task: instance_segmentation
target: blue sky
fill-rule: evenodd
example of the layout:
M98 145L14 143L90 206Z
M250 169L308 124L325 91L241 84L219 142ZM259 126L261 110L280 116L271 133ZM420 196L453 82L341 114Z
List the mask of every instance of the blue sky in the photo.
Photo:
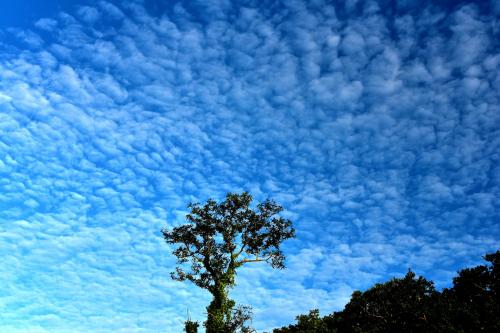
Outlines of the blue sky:
M168 278L176 262L161 237L160 228L182 224L188 202L223 198L226 192L248 190L258 201L270 197L282 204L297 228L297 238L284 244L288 268L280 272L258 264L241 269L233 295L239 303L254 307L254 326L261 331L290 323L296 315L318 307L324 315L343 307L354 291L405 273L410 268L445 288L458 269L480 263L482 255L500 248L500 7L496 1L467 2L357 1L226 1L48 1L0 2L0 330L7 333L128 332L180 332L188 308L192 318L202 321L210 297L204 290Z

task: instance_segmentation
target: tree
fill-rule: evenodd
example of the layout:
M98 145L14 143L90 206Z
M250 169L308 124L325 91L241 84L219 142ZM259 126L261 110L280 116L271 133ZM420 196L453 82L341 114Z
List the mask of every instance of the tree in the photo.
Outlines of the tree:
M184 329L186 333L197 333L198 331L199 324L195 321L191 321L189 318L185 323L185 327Z
M272 333L349 333L382 332L386 333L413 332L450 332L441 328L439 315L436 311L434 304L439 294L434 289L433 284L422 277L416 278L415 274L409 271L404 278L394 279L382 284L378 284L363 292L355 291L350 301L343 310L321 318L317 309L310 311L309 315L302 315L297 317L298 323L281 329L275 329Z
M179 265L171 275L174 280L182 281L189 280L199 287L208 290L214 298L207 308L207 319L205 323L206 333L225 333L234 332L235 317L245 318L245 314L239 309L234 309L235 302L228 297L229 288L234 287L236 270L245 264L255 262L265 262L278 269L284 268L284 262L285 258L280 248L281 243L285 240L295 236L295 231L290 220L277 216L284 209L271 199L258 204L255 209L251 209L252 196L246 192L240 194L228 193L225 200L220 203L210 199L203 205L196 203L188 204L191 212L186 215L187 224L176 227L171 230L163 229L162 233L166 242L178 246L172 253L177 257Z
M272 333L335 333L337 332L335 328L329 326L329 321L330 317L328 316L321 318L320 314L318 309L314 309L309 311L309 315L300 315L296 317L297 324L291 325L282 328L274 329Z
M338 314L339 319L339 332L345 332L436 332L440 331L432 326L434 312L432 308L433 299L437 297L437 293L433 287L433 283L421 277L416 278L415 273L409 271L404 278L396 278L382 284L378 284L364 292L358 291L354 292L350 301L342 312Z
M450 312L452 320L458 331L465 332L500 332L500 250L494 253L488 254L483 258L491 265L481 265L471 268L464 269L460 271L458 276L453 279L453 288L443 290L443 297L450 306Z
M321 318L317 310L311 310L309 314L296 317L299 323L273 330L273 333L320 333L411 332L415 333L420 332L430 333L435 332L466 333L483 332L487 333L500 332L500 250L483 257L489 264L461 270L453 280L453 287L449 289L444 289L442 293L435 290L432 282L421 277L417 278L413 272L408 272L404 278L396 278L381 284L377 284L364 292L358 291L354 292L350 301L343 310Z

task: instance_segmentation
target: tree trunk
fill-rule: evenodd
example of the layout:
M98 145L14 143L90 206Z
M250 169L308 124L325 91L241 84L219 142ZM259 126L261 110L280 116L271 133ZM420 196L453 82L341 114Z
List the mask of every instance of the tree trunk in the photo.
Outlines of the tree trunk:
M207 314L208 312L207 320L205 323L206 333L232 333L227 331L228 324L231 320L231 313L235 303L234 301L228 298L227 285L221 282L216 282L215 287L210 290L213 296L213 300L207 308Z

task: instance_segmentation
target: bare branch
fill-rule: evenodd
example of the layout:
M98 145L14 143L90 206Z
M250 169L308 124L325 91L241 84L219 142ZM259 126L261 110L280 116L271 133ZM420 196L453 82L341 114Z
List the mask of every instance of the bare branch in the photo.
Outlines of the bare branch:
M244 243L241 248L238 252L235 257L236 258L243 252L246 246Z
M271 256L264 258L259 258L258 256L254 259L244 259L240 261L239 260L239 264L242 264L252 262L268 262L271 258L272 260L272 256Z

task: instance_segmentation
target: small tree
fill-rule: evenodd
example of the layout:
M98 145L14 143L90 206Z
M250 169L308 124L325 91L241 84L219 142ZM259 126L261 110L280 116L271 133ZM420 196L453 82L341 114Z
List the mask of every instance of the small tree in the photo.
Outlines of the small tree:
M199 323L195 321L191 321L189 318L185 323L185 327L184 329L186 333L197 333L198 331Z
M296 316L297 324L291 325L282 328L274 329L272 333L331 333L338 332L334 329L330 329L327 324L329 317L320 318L320 314L318 309L314 309L309 311L309 315L302 315Z
M186 217L188 223L170 230L166 229L162 230L165 241L169 244L179 245L173 252L181 266L176 267L176 271L171 274L172 278L179 281L189 280L199 287L208 290L214 298L207 308L208 315L205 324L207 333L224 333L235 332L233 317L241 313L234 309L235 302L228 297L228 289L234 287L236 270L244 264L254 262L265 262L278 269L284 268L284 256L280 248L281 243L285 240L295 236L295 231L290 220L277 216L284 208L269 199L257 205L255 209L249 208L253 197L246 192L240 194L228 193L224 202L218 203L210 199L203 205L194 202L188 206L191 211Z

